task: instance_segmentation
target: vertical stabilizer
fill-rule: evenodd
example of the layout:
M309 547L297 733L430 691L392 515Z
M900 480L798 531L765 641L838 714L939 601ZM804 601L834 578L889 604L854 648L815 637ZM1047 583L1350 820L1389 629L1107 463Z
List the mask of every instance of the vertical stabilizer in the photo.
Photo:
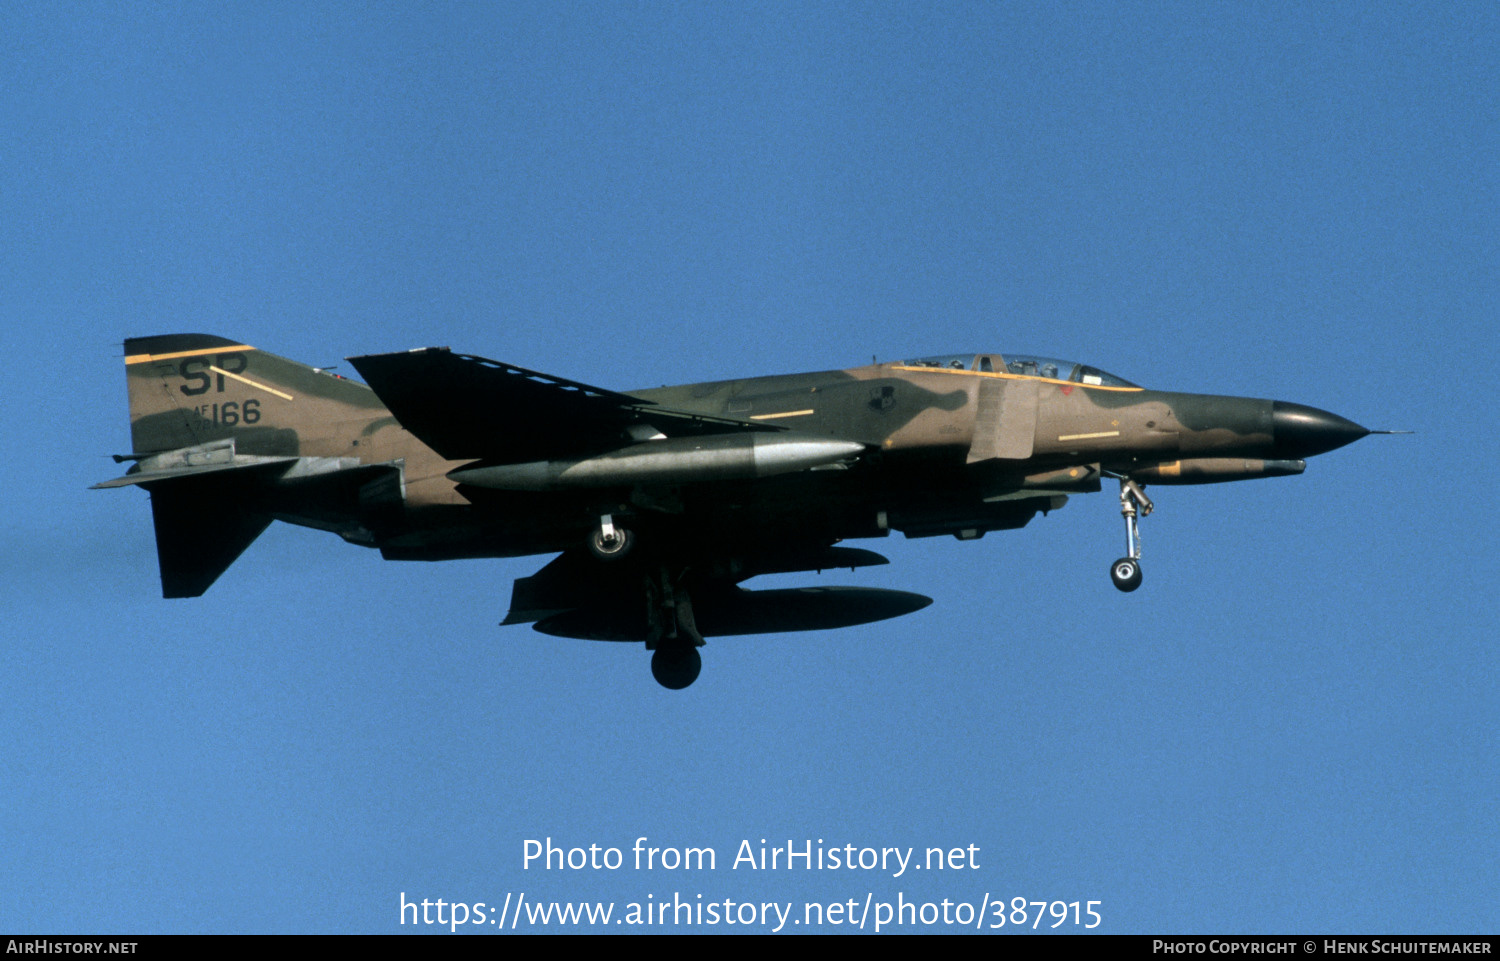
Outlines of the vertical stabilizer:
M98 486L111 487L139 484L150 492L163 594L167 598L200 597L277 516L286 516L287 501L278 499L283 482L303 485L292 506L303 508L302 522L343 532L359 529L359 483L368 480L360 461L368 431L390 415L369 387L262 351L238 341L206 334L176 334L127 339L125 349L134 466L125 476Z
M346 453L351 439L337 436L342 426L384 408L367 387L226 338L202 334L179 334L126 339L125 346L133 451L139 454L176 450L234 437L239 454L336 456Z

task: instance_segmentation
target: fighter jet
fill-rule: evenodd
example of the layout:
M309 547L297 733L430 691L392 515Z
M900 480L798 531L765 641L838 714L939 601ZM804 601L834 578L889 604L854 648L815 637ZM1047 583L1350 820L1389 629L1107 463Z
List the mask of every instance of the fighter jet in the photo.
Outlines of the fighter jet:
M1152 390L1086 364L1028 355L992 352L936 356L825 372L753 378L618 392L439 347L349 358L367 385L214 335L180 334L127 339L124 345L131 425L130 470L96 488L141 487L150 492L163 596L201 596L274 519L326 531L395 560L422 561L557 554L541 571L515 581L506 625L531 623L540 633L573 638L643 642L659 683L681 689L697 679L705 637L843 628L907 614L931 604L931 598L909 592L844 587L750 590L739 585L757 575L886 564L886 557L840 542L891 534L975 540L992 531L1018 529L1077 495L1117 483L1127 552L1109 567L1114 586L1127 593L1141 586L1139 520L1153 511L1144 486L1198 484L1300 474L1307 458L1341 447L1372 432L1342 416L1290 402Z

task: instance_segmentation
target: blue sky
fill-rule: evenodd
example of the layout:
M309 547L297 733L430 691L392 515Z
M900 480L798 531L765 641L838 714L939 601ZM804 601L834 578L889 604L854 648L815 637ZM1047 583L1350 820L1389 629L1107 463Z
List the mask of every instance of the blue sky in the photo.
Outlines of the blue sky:
M1487 4L756 4L387 4L20 4L0 10L0 330L11 364L0 419L13 470L0 526L0 930L50 932L397 932L399 896L499 905L509 892L540 900L864 901L1099 900L1105 932L1489 932L1500 929L1493 484L1500 16ZM1301 478L1153 491L1140 592L1120 596L1106 578L1124 538L1112 495L1081 497L1022 531L954 540L854 542L889 555L889 568L768 581L896 587L934 596L932 607L897 621L835 632L711 640L701 680L680 694L658 688L643 650L500 628L511 584L546 558L404 565L309 531L276 525L200 600L160 599L147 498L137 491L87 491L129 446L120 345L127 335L213 332L312 364L436 343L614 389L844 366L950 350L1014 350L1083 360L1147 386L1293 400L1415 436L1373 437L1314 460ZM945 872L753 871L729 867L741 840L875 847L977 847L979 868ZM714 872L524 870L525 839L628 849L638 838L717 850Z

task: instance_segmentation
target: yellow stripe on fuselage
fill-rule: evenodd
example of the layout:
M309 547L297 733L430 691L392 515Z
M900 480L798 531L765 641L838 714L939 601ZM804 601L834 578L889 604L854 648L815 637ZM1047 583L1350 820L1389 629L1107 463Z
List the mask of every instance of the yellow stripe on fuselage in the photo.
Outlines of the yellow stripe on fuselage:
M1078 381L1068 381L1037 376L1014 374L1007 372L975 371L964 369L899 365L890 365L895 370L928 373L1036 381L1070 387L1078 387L1091 390L1138 392L1146 388L1083 383Z
M247 345L231 345L226 346L158 354L148 354L126 355L125 360L126 365L198 356L203 356L229 352L253 351L257 349Z
M814 409L803 409L801 410L753 415L748 418L751 420L761 420L812 415L816 412Z

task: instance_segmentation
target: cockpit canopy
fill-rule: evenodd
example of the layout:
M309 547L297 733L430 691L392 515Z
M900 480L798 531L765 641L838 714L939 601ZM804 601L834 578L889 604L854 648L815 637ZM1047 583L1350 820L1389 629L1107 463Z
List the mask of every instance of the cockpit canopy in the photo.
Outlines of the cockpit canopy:
M1030 355L989 353L991 354L957 354L921 358L902 362L902 366L985 372L997 372L1099 386L1138 387L1137 385L1097 368L1067 361Z

